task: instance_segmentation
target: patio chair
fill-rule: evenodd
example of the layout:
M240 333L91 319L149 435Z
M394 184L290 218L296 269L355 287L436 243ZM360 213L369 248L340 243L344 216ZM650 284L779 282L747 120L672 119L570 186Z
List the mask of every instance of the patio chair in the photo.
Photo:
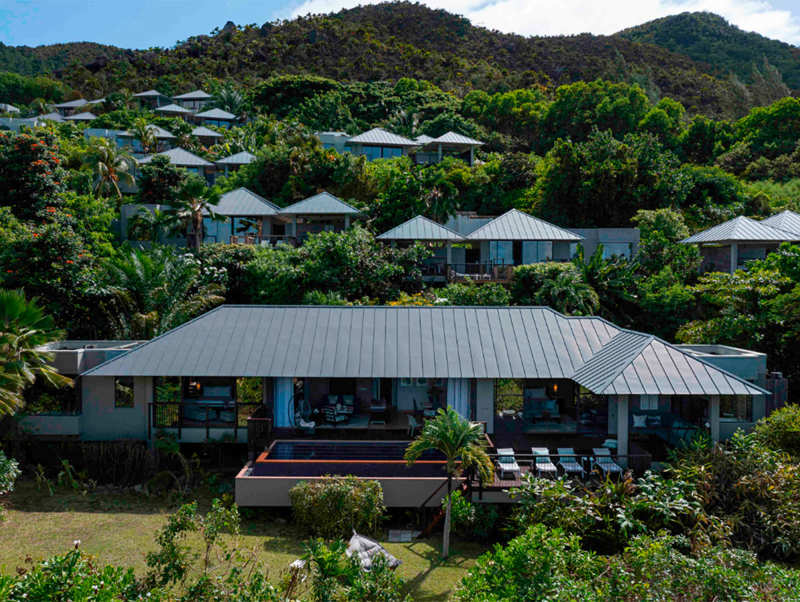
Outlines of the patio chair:
M531 451L533 455L535 473L541 477L550 477L555 478L558 474L558 470L555 464L552 463L548 448L538 448L532 447Z
M620 475L624 472L622 467L620 466L612 459L610 450L606 448L593 448L594 457L592 461L593 468L598 468L603 474L616 475Z
M510 473L512 479L517 479L521 478L521 470L517 462L512 448L498 448L497 452L498 454L496 462L500 478L503 479L504 475L509 475Z
M578 459L573 448L557 448L559 459L558 464L566 475L570 476L571 475L578 476L581 478L585 478L585 471Z

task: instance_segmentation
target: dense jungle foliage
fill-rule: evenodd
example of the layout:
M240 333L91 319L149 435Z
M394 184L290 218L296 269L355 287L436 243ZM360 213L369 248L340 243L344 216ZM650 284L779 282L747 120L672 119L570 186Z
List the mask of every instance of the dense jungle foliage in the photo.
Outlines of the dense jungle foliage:
M639 83L653 100L667 95L680 101L690 113L738 118L751 107L770 103L799 87L796 49L755 34L748 34L700 13L670 17L610 37L593 35L526 37L478 28L462 17L407 1L357 7L329 15L310 15L291 20L238 26L230 22L208 35L197 35L164 49L128 50L88 43L60 44L35 48L0 46L0 70L32 76L53 75L72 91L94 99L125 88L135 92L155 87L169 96L208 85L215 80L234 79L249 86L276 74L314 74L346 82L395 81L408 75L433 82L442 89L462 96L474 88L492 93L539 85L551 90L563 84L602 78L618 82ZM26 99L0 93L5 102L30 102L34 97Z

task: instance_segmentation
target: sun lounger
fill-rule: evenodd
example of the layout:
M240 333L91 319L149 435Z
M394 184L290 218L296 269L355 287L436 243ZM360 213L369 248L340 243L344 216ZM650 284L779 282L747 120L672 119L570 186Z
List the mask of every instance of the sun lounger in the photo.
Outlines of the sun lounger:
M535 472L539 476L556 478L558 470L555 464L553 464L550 458L549 450L546 448L536 448L532 447L531 451L533 455Z
M512 448L498 448L497 465L498 472L501 479L510 474L512 479L519 478L521 477L521 470L517 462Z
M578 459L573 448L558 448L559 460L558 464L562 469L566 475L576 475L582 478L585 476L585 471Z
M612 459L610 450L606 448L593 448L594 457L592 462L593 466L600 469L603 474L614 474L618 475L623 473L623 469Z

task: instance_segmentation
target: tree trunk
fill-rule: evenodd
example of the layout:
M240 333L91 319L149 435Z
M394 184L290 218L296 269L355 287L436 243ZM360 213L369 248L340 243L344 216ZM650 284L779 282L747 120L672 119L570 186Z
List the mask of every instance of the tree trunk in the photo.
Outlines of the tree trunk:
M452 475L448 474L447 491L448 489L447 497L447 501L443 531L443 544L442 557L446 559L449 555L449 550L451 521L452 487Z
M203 236L203 218L202 213L198 211L193 214L193 236L191 242L190 247L198 252L202 244Z

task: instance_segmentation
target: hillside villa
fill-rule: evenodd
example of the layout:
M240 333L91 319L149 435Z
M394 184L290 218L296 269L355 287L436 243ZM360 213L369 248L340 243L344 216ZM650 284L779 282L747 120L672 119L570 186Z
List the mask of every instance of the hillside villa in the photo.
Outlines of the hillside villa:
M800 242L800 214L787 210L760 221L755 220L744 216L740 216L700 232L681 241L684 244L697 244L702 257L701 272L720 271L733 273L738 269L744 269L748 261L764 259L767 254L775 250L784 242Z
M159 433L169 433L182 443L221 442L249 444L251 460L236 479L237 501L243 505L286 505L288 488L302 478L316 478L337 470L380 479L390 506L417 506L442 482L441 472L405 473L396 453L438 407L450 406L466 419L482 423L492 448L512 447L522 459L533 446L570 447L587 462L595 448L606 446L617 464L642 471L661 448L679 445L705 430L714 441L726 438L737 428L748 429L785 396L785 380L766 373L765 355L721 346L675 346L648 334L626 330L598 317L567 317L545 307L221 306L148 342L92 342L94 365L76 364L80 404L69 416L25 416L22 423L38 434L68 436L87 441L130 439L152 442ZM498 494L509 484L497 476L497 482L483 484L488 494ZM56 354L76 355L76 342L57 348ZM366 457L349 457L360 444L371 450Z

